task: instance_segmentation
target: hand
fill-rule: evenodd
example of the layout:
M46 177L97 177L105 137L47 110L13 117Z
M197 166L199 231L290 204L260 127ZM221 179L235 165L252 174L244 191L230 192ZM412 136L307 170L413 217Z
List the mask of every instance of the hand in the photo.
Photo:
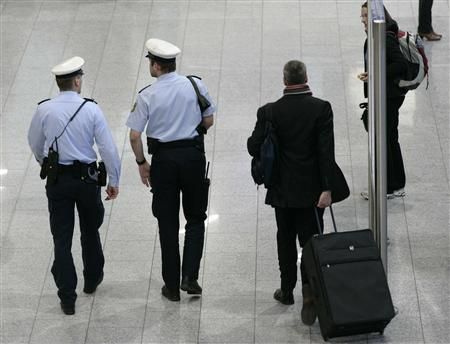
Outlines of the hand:
M323 191L320 196L317 205L318 208L325 208L330 206L332 202L331 191Z
M119 191L119 187L114 187L110 185L108 185L106 189L106 192L108 196L104 199L107 201L112 200L116 198L117 198Z
M150 166L148 162L147 161L143 164L138 166L141 179L142 183L148 187L151 186L150 175Z
M358 79L365 82L368 81L368 73L366 72L364 72L357 75Z

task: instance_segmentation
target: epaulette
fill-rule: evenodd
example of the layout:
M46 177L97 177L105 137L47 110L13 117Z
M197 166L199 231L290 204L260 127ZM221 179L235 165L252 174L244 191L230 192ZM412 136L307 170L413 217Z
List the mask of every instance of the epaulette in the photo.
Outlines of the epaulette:
M198 78L196 79L202 80L202 78L198 76L194 75L188 75L185 77L189 77Z
M96 104L98 103L92 98L87 98L85 97L84 99L89 102L94 102Z
M48 99L45 99L37 103L37 105L39 105L49 100L50 100L50 98L46 98Z
M150 84L141 89L138 93L140 93L152 85L153 84Z

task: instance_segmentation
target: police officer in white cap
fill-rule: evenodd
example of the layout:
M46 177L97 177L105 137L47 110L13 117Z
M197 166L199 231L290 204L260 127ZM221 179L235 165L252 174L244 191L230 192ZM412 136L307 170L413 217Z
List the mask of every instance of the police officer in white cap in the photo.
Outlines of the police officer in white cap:
M84 269L84 292L89 294L94 292L103 279L104 258L99 233L99 228L103 222L104 212L100 191L102 185L106 184L106 172L109 177L109 183L106 189L106 200L115 199L119 192L120 160L117 149L103 114L98 105L92 99L80 98L84 60L80 57L73 57L54 67L52 71L55 76L60 92L57 96L40 102L32 120L28 134L28 141L34 156L41 166L41 178L47 178L46 191L50 216L50 225L54 243L54 262L51 270L57 287L62 311L68 315L75 314L77 276L71 252L72 239L74 228L74 206L78 209L81 237L82 254ZM104 162L106 169L98 168L96 163L97 157L93 147L95 143Z
M206 209L209 180L205 179L206 164L204 150L203 135L212 124L215 107L204 84L197 77L189 79L176 73L176 57L180 52L179 48L168 42L153 38L146 41L151 75L157 78L156 82L140 91L126 124L130 129L130 142L135 155L142 183L152 187L153 198L152 205L153 214L158 220L162 259L162 273L165 284L162 289L163 296L172 301L180 301L180 288L190 294L199 295L203 291L197 281L204 241L204 221L206 217ZM185 237L180 281L179 224L180 192L183 209L186 220ZM146 161L141 135L145 129L149 152L152 156L151 165Z

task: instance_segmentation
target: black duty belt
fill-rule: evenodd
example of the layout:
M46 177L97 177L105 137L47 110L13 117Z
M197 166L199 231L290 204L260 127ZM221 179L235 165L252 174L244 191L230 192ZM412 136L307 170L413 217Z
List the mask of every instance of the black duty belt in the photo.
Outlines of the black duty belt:
M179 140L168 142L159 142L158 144L160 149L165 148L163 149L170 148L174 148L193 147L199 145L199 143L197 140L191 139L186 139L184 140Z
M84 174L86 174L86 172L89 168L90 167L96 168L96 162L93 162L89 164L87 164L76 161L72 164L69 165L59 164L57 170L58 170L58 174L65 174L77 172Z
M153 154L157 151L163 149L184 148L191 147L195 147L203 150L203 136L198 136L191 139L186 139L167 142L161 142L153 138L147 137L147 142L149 154Z

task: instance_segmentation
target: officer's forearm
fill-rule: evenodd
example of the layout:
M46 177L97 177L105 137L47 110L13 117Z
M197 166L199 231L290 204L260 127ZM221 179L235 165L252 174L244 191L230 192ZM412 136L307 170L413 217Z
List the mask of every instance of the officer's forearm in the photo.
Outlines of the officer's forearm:
M202 122L202 126L206 129L208 129L213 125L214 121L214 117L212 114L211 116L205 117L203 117Z
M140 133L134 132L133 129L130 133L130 143L133 151L135 155L137 161L141 161L144 160L145 156L144 155L143 146Z

